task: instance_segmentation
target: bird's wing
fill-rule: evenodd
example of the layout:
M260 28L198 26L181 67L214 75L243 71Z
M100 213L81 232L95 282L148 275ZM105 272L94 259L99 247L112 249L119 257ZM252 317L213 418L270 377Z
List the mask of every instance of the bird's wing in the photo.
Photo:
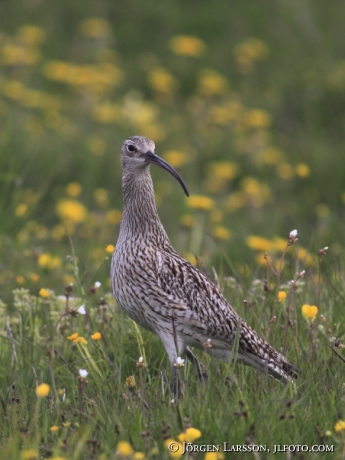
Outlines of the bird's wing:
M207 339L215 340L219 344L230 347L238 337L238 347L239 359L245 364L249 364L263 371L268 368L268 372L278 379L289 380L291 375L295 377L297 373L296 368L289 363L286 358L272 347L263 339L243 320L239 316L216 287L200 270L173 251L160 250L158 256L158 262L156 275L160 288L177 303L184 306L183 316L177 315L177 319L187 328L196 331Z

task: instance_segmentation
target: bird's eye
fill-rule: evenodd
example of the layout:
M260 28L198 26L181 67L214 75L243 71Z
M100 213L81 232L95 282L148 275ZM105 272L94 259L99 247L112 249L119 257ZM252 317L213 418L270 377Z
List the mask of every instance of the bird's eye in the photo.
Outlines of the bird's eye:
M131 144L130 143L127 147L127 150L131 152L135 152L136 150L135 146Z

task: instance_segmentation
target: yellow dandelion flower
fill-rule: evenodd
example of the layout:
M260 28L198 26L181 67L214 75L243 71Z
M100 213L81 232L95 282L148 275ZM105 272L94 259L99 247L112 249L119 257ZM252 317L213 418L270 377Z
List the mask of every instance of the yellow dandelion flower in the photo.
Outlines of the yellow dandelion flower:
M80 336L77 337L77 338L73 340L76 343L80 343L84 345L88 344L87 343L86 339L84 337Z
M171 438L169 438L164 441L164 446L169 450L169 454L171 458L180 458L182 455L183 451L183 447L182 443L178 442Z
M343 420L338 420L334 427L334 429L337 433L341 432L345 430L345 421Z
M58 431L59 430L59 426L55 425L54 425L50 427L50 431L53 432L53 433Z
M211 209L214 205L214 201L210 198L206 196L200 195L192 195L188 198L187 203L189 207L196 209L206 211Z
M214 227L212 232L215 238L222 241L226 241L230 239L231 237L231 231L230 231L226 228L222 226L219 225Z
M263 110L257 109L252 109L248 111L245 118L245 122L249 127L254 128L268 128L271 124L271 115L267 112Z
M184 254L185 259L195 266L199 265L198 264L198 262L196 256L191 252L186 252L188 253Z
M98 38L105 37L109 35L111 31L110 25L108 21L102 18L93 17L86 19L81 23L80 28L81 33L85 36L92 38Z
M22 203L15 207L14 215L17 217L22 217L27 213L28 209L28 205L24 203Z
M283 153L279 150L276 148L272 147L268 147L260 152L258 155L258 161L261 163L272 165L276 164L282 161L284 157Z
M306 304L304 304L301 308L302 313L304 317L308 320L314 321L318 313L318 308L317 306L313 306Z
M204 42L200 39L194 36L184 35L180 35L172 38L169 43L171 51L172 51L176 54L181 55L193 57L199 57L206 51L206 46Z
M37 449L31 448L33 449L27 449L21 452L21 460L34 460L38 459L39 454Z
M228 86L228 82L224 77L217 72L211 69L204 69L201 73L199 80L199 89L198 87L199 92L205 96L211 96L221 94L225 92Z
M45 33L43 29L37 26L31 25L25 25L23 26L22 26L18 29L17 34L18 38L24 43L31 46L40 45L38 44L42 43L45 37Z
M49 297L49 291L47 289L43 288L41 288L39 292L39 296L45 298Z
M195 428L191 427L189 427L182 433L178 435L178 440L181 442L187 442L193 443L196 439L200 438L202 434L201 431Z
M305 178L309 176L310 174L310 168L306 164L300 163L301 164L297 164L295 169L296 173L297 176L301 178Z
M95 333L91 335L91 339L95 341L101 340L102 338L102 334L98 332L95 332Z
M270 250L272 246L271 242L268 239L254 235L251 235L246 238L246 243L249 248L265 252Z
M106 124L111 123L118 121L121 117L121 111L119 107L115 104L103 103L105 104L100 104L94 107L92 114L95 121ZM93 142L89 141L89 150L93 153L97 155L101 155L105 149L105 144L94 140Z
M106 252L110 254L112 254L114 252L115 248L115 246L110 244L110 246L109 244L106 248Z
M287 297L287 293L284 291L279 291L278 294L278 300L281 301L285 301L286 297Z
M232 180L238 173L238 166L234 163L226 161L219 161L217 162L212 162L207 165L207 172L211 175L221 179Z
M204 460L223 460L225 458L223 453L219 452L207 452L204 457Z
M66 194L72 197L76 197L80 195L82 191L82 189L81 185L77 182L70 182L65 188L65 190Z
M185 227L189 228L193 226L194 221L194 217L193 216L188 214L183 214L179 220L180 224Z
M179 168L185 165L189 160L186 154L180 151L174 150L170 150L165 152L162 156L169 164L175 168Z
M156 68L151 71L148 75L148 82L151 88L155 91L164 95L168 95L173 93L177 85L176 79L166 70L162 68Z
M25 282L25 278L21 275L17 275L19 276L16 276L16 282L19 284L23 284Z
M51 254L47 253L42 253L38 258L37 262L40 267L47 269L53 269L58 268L62 265L61 259L57 256L52 256Z
M142 452L135 452L133 455L133 460L144 460L145 458L145 454Z
M88 213L86 208L83 204L76 200L68 199L63 199L58 201L57 208L57 213L61 219L71 221L75 223L80 223L85 221Z
M76 332L71 335L67 337L67 339L72 341L76 340L79 336L80 335Z
M33 282L38 282L40 278L38 274L36 273L31 273L29 276L30 280Z
M47 397L50 391L50 386L44 382L36 387L36 395L41 398L43 398Z
M134 451L131 445L131 444L126 441L121 441L117 444L116 448L116 452L119 456L128 457L132 455Z
M4 95L11 99L17 100L21 98L24 90L24 86L23 85L20 81L15 80L11 80L3 84L3 91Z

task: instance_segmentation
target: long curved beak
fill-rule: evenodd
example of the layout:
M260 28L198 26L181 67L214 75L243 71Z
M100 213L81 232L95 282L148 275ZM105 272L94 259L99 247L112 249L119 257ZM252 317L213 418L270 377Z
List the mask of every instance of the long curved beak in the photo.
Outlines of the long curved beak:
M151 151L147 151L144 155L145 160L149 163L157 165L161 167L171 173L178 181L182 187L186 195L189 196L189 193L187 188L184 182L180 176L175 169L171 166L167 162Z

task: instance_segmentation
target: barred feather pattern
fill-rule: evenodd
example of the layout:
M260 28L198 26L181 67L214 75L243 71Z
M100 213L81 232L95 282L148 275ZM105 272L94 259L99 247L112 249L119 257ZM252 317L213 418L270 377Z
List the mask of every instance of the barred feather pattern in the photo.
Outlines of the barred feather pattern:
M153 185L150 173L150 164L153 157L146 156L147 152L154 152L154 143L147 138L135 136L124 141L121 158L123 172L122 181L124 208L119 237L111 264L111 278L113 293L119 305L132 320L159 336L165 347L172 365L176 362L177 357L186 352L192 347L207 351L211 355L221 359L228 360L232 357L241 362L284 382L292 381L298 374L299 370L263 339L238 315L219 290L200 270L183 258L174 250L160 221L156 208ZM204 348L205 342L210 339L212 347Z

